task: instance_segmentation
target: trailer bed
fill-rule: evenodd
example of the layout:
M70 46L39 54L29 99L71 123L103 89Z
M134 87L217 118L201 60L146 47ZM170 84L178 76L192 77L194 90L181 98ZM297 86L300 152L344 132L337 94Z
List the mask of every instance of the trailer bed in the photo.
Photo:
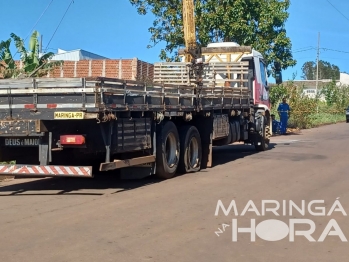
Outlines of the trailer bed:
M19 80L6 79L0 81L0 120L38 120L93 119L98 118L99 114L107 112L130 111L151 111L174 112L197 111L242 108L250 108L251 90L245 86L247 73L246 64L240 63L223 63L219 65L207 67L204 82L204 87L199 89L190 79L188 74L182 74L181 83L168 83L175 81L169 75L175 76L179 69L182 73L186 65L182 63L163 63L155 65L155 82L147 83L143 82L101 77L93 78L35 78ZM241 85L225 87L224 82L231 79L213 79L210 75L223 74L224 70L230 74L236 72L240 73L240 78L233 82ZM158 77L160 72L167 82ZM185 84L183 78L187 79Z
M253 111L253 102L248 70L248 63L211 63L206 68L202 87L195 82L186 63L159 63L154 65L155 69L153 82L129 81L121 79L100 77L94 78L40 78L9 80L0 80L0 145L2 161L17 160L16 165L0 165L0 175L70 176L83 177L92 177L92 170L105 171L132 167L134 172L146 175L155 174L159 159L165 159L162 154L170 147L177 147L172 151L178 157L179 134L190 125L197 130L198 141L202 144L202 151L207 155L207 166L211 166L212 146L213 140L230 139L236 141L241 136L247 138L247 122L243 117ZM168 138L177 139L178 143L169 143ZM234 126L229 121L229 115L235 119ZM166 135L166 128L170 129L172 136ZM165 151L161 143L167 144ZM184 73L178 77L178 72Z

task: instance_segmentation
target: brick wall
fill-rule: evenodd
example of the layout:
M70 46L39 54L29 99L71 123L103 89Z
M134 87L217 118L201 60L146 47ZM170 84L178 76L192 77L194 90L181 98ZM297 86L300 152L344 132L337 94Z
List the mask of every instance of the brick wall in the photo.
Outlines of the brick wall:
M137 63L137 73L138 79L136 80L146 81L150 80L151 81L153 80L154 74L154 66L151 64L138 60Z
M148 63L135 58L131 59L111 60L85 60L74 62L76 61L64 61L63 67L56 69L49 73L47 77L59 78L64 77L64 78L81 77L101 77L118 78L128 80L153 81L154 69L153 64ZM16 61L18 68L22 67L20 62Z
M138 80L153 79L154 66L153 65L137 59L124 59L120 60L84 60L75 62L73 61L64 61L63 67L56 69L47 76L49 77L103 77L118 78L128 80Z

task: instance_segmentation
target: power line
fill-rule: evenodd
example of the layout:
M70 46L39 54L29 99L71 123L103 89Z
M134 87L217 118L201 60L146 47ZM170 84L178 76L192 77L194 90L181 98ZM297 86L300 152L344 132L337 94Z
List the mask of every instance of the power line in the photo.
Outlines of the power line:
M349 51L344 51L338 50L327 48L320 48L323 49L325 51L332 51L342 53L349 53Z
M24 41L26 41L28 37L29 37L33 30L39 22L44 14L45 14L48 9L51 5L54 0L51 0L51 1L47 6L43 12L40 16L38 20L37 20L35 24L30 31L30 32L27 36Z
M52 1L47 5L45 9L40 16L33 27L31 29L29 33L26 37L23 42L25 42L31 34L33 30L39 22L44 14L45 14L48 9L51 5L54 0L50 0ZM15 58L18 53L18 49L15 54L14 53L13 58Z
M322 56L323 59L336 60L349 60L349 58L337 57L338 58L332 57Z
M302 50L297 51L293 51L293 53L306 52L304 51L317 50L315 49L317 48L313 47L311 48L310 48Z
M319 48L320 50L327 51L331 51L336 52L349 54L349 51L345 51L333 49L324 47L325 48ZM317 48L313 47L311 48L310 48L302 50L297 51L293 51L293 53L297 53L304 52L312 50L317 50Z
M311 48L315 48L312 46L309 46L305 47L299 48L292 50L294 51L298 51Z
M326 1L338 12L346 19L349 21L349 18L346 16L338 9L328 0Z
M58 29L66 15L69 9L74 2L74 0L72 0L66 10L63 16L55 30L53 34L46 47L45 52L46 52L47 48L48 50L49 44L50 44Z
M308 59L312 59L315 57L311 56L313 57L302 57L296 59L298 60L303 60Z

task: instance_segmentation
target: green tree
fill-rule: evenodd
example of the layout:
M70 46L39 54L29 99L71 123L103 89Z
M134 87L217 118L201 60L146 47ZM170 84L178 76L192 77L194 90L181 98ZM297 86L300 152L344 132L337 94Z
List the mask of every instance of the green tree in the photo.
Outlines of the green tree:
M325 98L327 106L334 107L340 112L349 106L349 88L347 85L343 85L337 86L336 82L332 80L332 82L328 84L323 88L322 87L321 93Z
M38 41L39 33L36 31L34 31L29 41L29 48L27 49L25 48L24 41L19 37L13 33L11 33L11 38L6 41L2 41L0 44L0 62L1 72L4 78L15 78L20 76L25 77L41 77L47 75L48 72L61 65L63 61L49 61L55 54L51 52L41 55L39 51L39 39ZM12 55L10 49L11 40L13 40L17 49L17 52L20 53L21 60L23 64L22 70L17 67Z
M305 80L312 80L316 78L316 63L311 61L307 61L309 62L305 62L302 67L302 74L303 72L302 78Z
M275 61L280 62L283 69L293 66L297 63L293 58L291 50L291 39L286 35L285 22L289 15L287 11L290 4L290 0L281 1L277 0L195 0L195 12L197 39L199 45L204 46L211 42L224 41L233 41L243 45L249 45L263 54L268 65ZM166 43L165 48L161 50L160 59L170 61L179 61L176 50L184 45L184 38L182 16L182 0L130 0L131 4L137 7L138 13L144 15L151 11L155 16L155 20L149 30L151 34L151 44L147 47L151 47L162 41Z
M328 79L339 80L340 78L340 71L339 67L326 61L320 60L319 63L319 79ZM303 63L302 70L302 78L306 80L314 80L316 79L317 71L317 66L315 62L310 61Z
M282 98L283 98L288 96L288 90L286 86L282 85L275 85L270 88L270 93L269 95L272 108L273 107L277 107L279 102L281 102Z

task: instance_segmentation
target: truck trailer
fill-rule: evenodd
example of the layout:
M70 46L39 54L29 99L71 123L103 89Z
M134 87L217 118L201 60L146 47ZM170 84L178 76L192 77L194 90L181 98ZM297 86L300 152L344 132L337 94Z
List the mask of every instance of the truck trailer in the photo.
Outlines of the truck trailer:
M15 160L17 164L0 164L0 175L9 176L54 177L72 177L91 178L98 172L115 172L118 168L123 175L137 174L141 176L155 175L163 179L169 179L178 174L197 172L205 168L212 167L212 147L226 145L238 142L254 146L257 151L264 151L268 149L271 136L271 117L266 65L261 54L250 47L240 46L235 43L214 43L202 49L202 60L194 63L183 62L161 62L154 64L154 81L133 81L106 77L84 78L48 78L4 79L0 81L0 163ZM193 64L201 68L200 80Z

